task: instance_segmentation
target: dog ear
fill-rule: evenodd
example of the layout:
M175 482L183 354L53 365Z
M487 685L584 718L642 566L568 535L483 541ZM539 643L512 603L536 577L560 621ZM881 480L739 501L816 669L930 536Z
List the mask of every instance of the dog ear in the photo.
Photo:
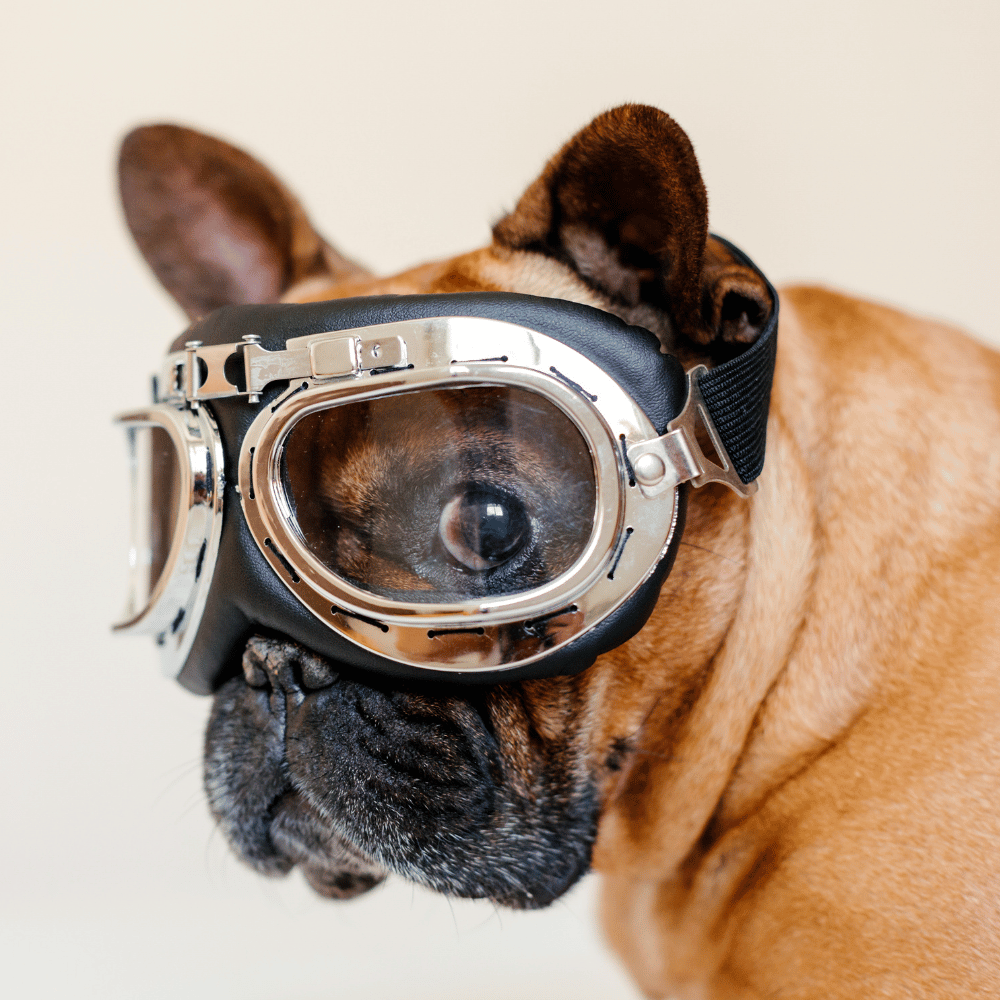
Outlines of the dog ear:
M539 178L529 186L513 211L497 223L493 231L495 243L508 249L540 252L566 263L608 300L609 308L626 319L652 328L665 339L683 337L701 346L720 340L743 343L760 319L751 304L742 309L741 295L769 302L764 284L754 287L753 272L730 259L719 243L707 255L708 229L707 196L691 141L673 119L654 107L626 104L602 114L578 133L549 161Z
M723 360L732 354L732 348L753 344L765 328L775 307L765 281L752 269L737 261L725 245L710 236L706 248L701 283L701 327L693 338L698 344L716 344L716 360Z
M328 276L334 281L366 275L364 269L335 251L313 228L297 200L270 171L246 153L218 139L186 128L164 124L138 128L125 136L119 159L120 190L126 219L137 244L160 281L193 320L224 304L274 302L295 282L314 276Z

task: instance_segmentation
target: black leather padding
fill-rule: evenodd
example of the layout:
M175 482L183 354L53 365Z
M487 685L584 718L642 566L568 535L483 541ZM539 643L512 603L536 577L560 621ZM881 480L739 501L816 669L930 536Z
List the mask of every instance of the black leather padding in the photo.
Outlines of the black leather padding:
M415 667L397 663L359 647L315 618L283 584L261 553L246 524L235 486L241 443L253 419L283 391L285 383L275 383L255 406L242 397L215 400L208 404L216 418L223 442L227 472L219 553L206 607L191 650L179 680L195 693L209 694L236 668L247 638L258 631L285 636L338 663L344 671L382 675L410 681L486 684L577 672L592 664L597 656L626 642L644 625L656 602L660 586L673 561L681 537L686 491L678 492L679 520L670 548L652 568L650 576L620 608L571 643L538 662L503 671L463 672ZM360 298L306 304L223 307L197 323L173 344L176 351L193 338L207 345L237 342L246 334L257 334L266 350L282 350L288 338L332 330L344 330L408 319L450 316L481 316L526 326L572 347L601 367L640 405L660 434L684 406L686 387L684 372L675 357L661 353L655 336L596 309L559 300L502 293L462 294ZM483 345L485 357L496 356L503 348L494 340ZM651 563L660 555L650 552Z
M200 340L207 346L239 341L246 334L258 335L265 350L282 350L287 339L329 331L345 330L406 320L442 317L475 316L516 324L541 332L577 350L615 379L635 400L661 434L683 406L686 389L683 369L675 357L660 353L658 340L647 330L627 324L607 312L564 300L500 292L361 297L304 304L280 304L225 306L198 321L173 343L171 350L182 350L186 340ZM483 343L484 358L502 353L502 346L494 341ZM248 406L244 397L239 405L256 413L256 408Z

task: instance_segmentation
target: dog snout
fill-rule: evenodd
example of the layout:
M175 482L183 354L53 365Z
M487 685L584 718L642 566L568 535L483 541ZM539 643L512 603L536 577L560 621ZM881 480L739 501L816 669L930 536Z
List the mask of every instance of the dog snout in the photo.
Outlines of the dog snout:
M330 687L336 680L338 675L326 660L292 642L257 635L251 638L246 645L242 660L243 674L247 684L252 688L262 689L268 688L297 704L301 703L308 693Z

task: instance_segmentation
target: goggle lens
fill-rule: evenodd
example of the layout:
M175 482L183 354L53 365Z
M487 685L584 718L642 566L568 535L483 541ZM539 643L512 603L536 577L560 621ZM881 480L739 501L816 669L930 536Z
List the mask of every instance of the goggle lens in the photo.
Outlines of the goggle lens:
M360 589L389 599L421 603L441 603L517 593L543 586L570 568L583 553L594 529L597 494L594 466L586 440L571 419L551 401L513 385L481 385L407 392L329 406L306 414L294 424L284 443L281 472L290 517L304 544L328 570Z
M151 427L149 431L149 455L152 502L150 512L149 535L150 569L150 592L155 588L165 567L175 533L180 496L180 471L176 449L167 432L160 427Z
M164 573L176 534L180 499L181 475L176 446L167 431L158 425L129 426L128 433L133 487L131 545L129 558L132 580L129 615L138 614L144 610Z

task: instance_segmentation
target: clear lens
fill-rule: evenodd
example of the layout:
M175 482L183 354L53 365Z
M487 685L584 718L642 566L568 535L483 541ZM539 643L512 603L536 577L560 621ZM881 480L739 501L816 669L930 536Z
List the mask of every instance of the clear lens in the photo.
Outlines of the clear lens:
M159 426L133 426L128 429L131 456L133 492L132 515L132 538L130 556L132 583L130 590L131 614L138 614L144 609L164 572L176 530L180 495L180 469L176 448L168 432Z
M175 447L167 432L159 427L149 428L150 438L150 454L149 458L151 493L149 532L149 549L150 557L149 588L151 593L155 588L165 567L174 537L179 503L180 475L178 459Z
M594 527L596 507L595 468L582 433L562 411L543 397L517 387L481 386L416 391L337 405L306 415L294 425L283 446L282 475L289 508L304 543L332 572L363 590L394 600L435 603L518 593L544 585L568 570L583 553Z

